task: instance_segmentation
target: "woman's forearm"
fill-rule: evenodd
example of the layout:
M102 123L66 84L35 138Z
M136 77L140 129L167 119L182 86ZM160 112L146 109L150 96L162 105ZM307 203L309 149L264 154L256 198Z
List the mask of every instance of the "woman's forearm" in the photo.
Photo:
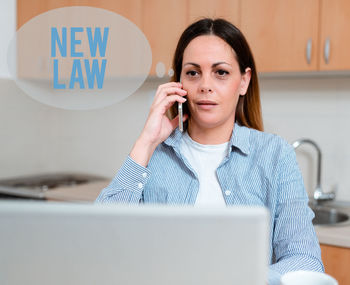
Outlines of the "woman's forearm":
M144 140L143 140L141 136L135 143L130 153L130 157L136 162L141 165L145 167L147 167L148 164L153 153L157 146L158 145L151 144Z

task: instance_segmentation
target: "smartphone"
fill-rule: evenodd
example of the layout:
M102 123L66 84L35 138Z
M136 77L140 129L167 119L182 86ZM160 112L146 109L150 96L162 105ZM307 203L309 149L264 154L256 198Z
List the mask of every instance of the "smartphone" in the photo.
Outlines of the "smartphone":
M180 132L183 132L183 104L178 102L178 114L179 124L179 128ZM181 83L181 77L179 82Z
M180 132L183 132L183 108L182 103L178 103L178 108L179 128Z

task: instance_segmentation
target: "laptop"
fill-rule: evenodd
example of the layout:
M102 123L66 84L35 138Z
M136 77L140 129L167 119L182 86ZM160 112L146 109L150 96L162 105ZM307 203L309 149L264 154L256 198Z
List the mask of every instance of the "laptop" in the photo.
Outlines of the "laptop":
M58 285L88 285L92 284L137 285L230 285L234 284L261 285L266 284L268 267L268 212L265 208L255 207L202 208L192 207L164 206L138 206L104 205L9 201L0 201L0 285L38 285L43 284Z

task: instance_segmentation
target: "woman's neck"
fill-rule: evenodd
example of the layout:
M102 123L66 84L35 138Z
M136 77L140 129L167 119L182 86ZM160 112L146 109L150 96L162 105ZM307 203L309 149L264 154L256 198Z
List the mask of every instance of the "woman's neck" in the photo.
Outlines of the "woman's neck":
M204 128L197 125L190 120L188 126L187 131L189 135L192 139L193 140L201 144L213 145L217 144L221 144L229 141L231 137L234 126L234 124L228 125L226 124L211 128Z

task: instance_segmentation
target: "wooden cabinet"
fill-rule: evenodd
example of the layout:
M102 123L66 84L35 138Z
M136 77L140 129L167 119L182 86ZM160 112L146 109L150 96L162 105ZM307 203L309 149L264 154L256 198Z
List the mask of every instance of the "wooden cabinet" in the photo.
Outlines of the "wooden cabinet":
M70 6L88 6L101 8L115 12L124 17L127 18L141 28L142 16L142 6L144 1L140 0L124 0L120 1L92 0L59 0L61 1L53 0L17 0L17 28L19 28L26 22L32 18L40 14L52 9L65 7Z
M25 22L38 15L52 9L70 6L89 6L101 8L115 12L127 18L136 24L143 32L146 36L150 44L152 51L152 61L151 74L155 75L155 68L158 63L164 66L166 72L171 68L172 58L178 39L181 33L186 27L188 21L187 0L124 0L120 1L98 0L63 0L59 1L55 0L17 0L17 27L20 28Z
M239 0L189 0L188 3L189 19L189 23L191 23L204 17L219 18L223 18L231 22L237 26L239 26L239 4L240 4Z
M317 69L318 49L318 38L319 0L311 0L307 1L301 0L286 1L274 0L245 0L241 2L241 30L245 35L252 49L256 61L258 72L265 72L294 71L308 71ZM310 53L309 59L307 56L308 49Z
M311 0L307 1L299 0L288 1L270 0L241 0L241 21L240 25L250 44L256 59L258 71L263 72L285 72L332 70L350 70L350 36L348 32L350 28L350 2L346 0Z
M164 70L166 75L168 72L172 65L172 59L176 46L178 40L181 34L187 25L187 0L146 0L143 9L143 17L142 28L151 46L152 52L152 60L151 75L155 74L156 68L158 65L159 71Z
M153 0L122 0L118 1L98 0L17 0L17 27L22 26L26 21L39 14L54 8L76 5L84 5L102 8L113 11L127 18L139 26L146 36L152 48L152 60L151 75L155 75L157 64L166 74L171 67L172 58L179 36L189 23L202 17L224 17L239 27L246 36L254 54L259 72L289 72L331 70L350 70L350 35L348 31L350 27L350 2L346 0L288 0L284 1L276 0Z
M100 8L114 12L128 19L135 24L141 27L142 6L143 0L137 0L108 1L94 0L17 0L17 29L21 28L24 24L36 16L53 9L74 6L88 6ZM40 35L40 33L30 32L27 29L26 33L19 33L17 40L17 74L19 78L28 79L51 80L53 77L53 61L48 58L49 54L45 52L50 50L49 41ZM59 66L60 71L55 74L61 73L61 78L68 79L72 71L72 66L68 64ZM50 27L50 21L45 21L41 20L41 24L38 30L44 26ZM29 30L33 29L37 29L34 21ZM117 52L109 57L110 59L117 55ZM92 25L96 24L93 18L91 22ZM39 48L35 47L36 43L40 43ZM110 69L109 76L114 75ZM118 74L121 74L120 69L119 67ZM30 42L34 44L25 45ZM69 21L69 17L64 20ZM59 23L65 23L63 21ZM124 69L127 70L126 66Z
M321 32L320 39L320 70L350 70L350 32L349 34L350 26L350 1L346 0L321 0L321 15L320 28Z
M350 273L349 269L350 261L350 248L346 248L327 245L321 244L321 248L322 258L325 268L325 272L334 277L338 281L339 285L346 285L350 284Z

